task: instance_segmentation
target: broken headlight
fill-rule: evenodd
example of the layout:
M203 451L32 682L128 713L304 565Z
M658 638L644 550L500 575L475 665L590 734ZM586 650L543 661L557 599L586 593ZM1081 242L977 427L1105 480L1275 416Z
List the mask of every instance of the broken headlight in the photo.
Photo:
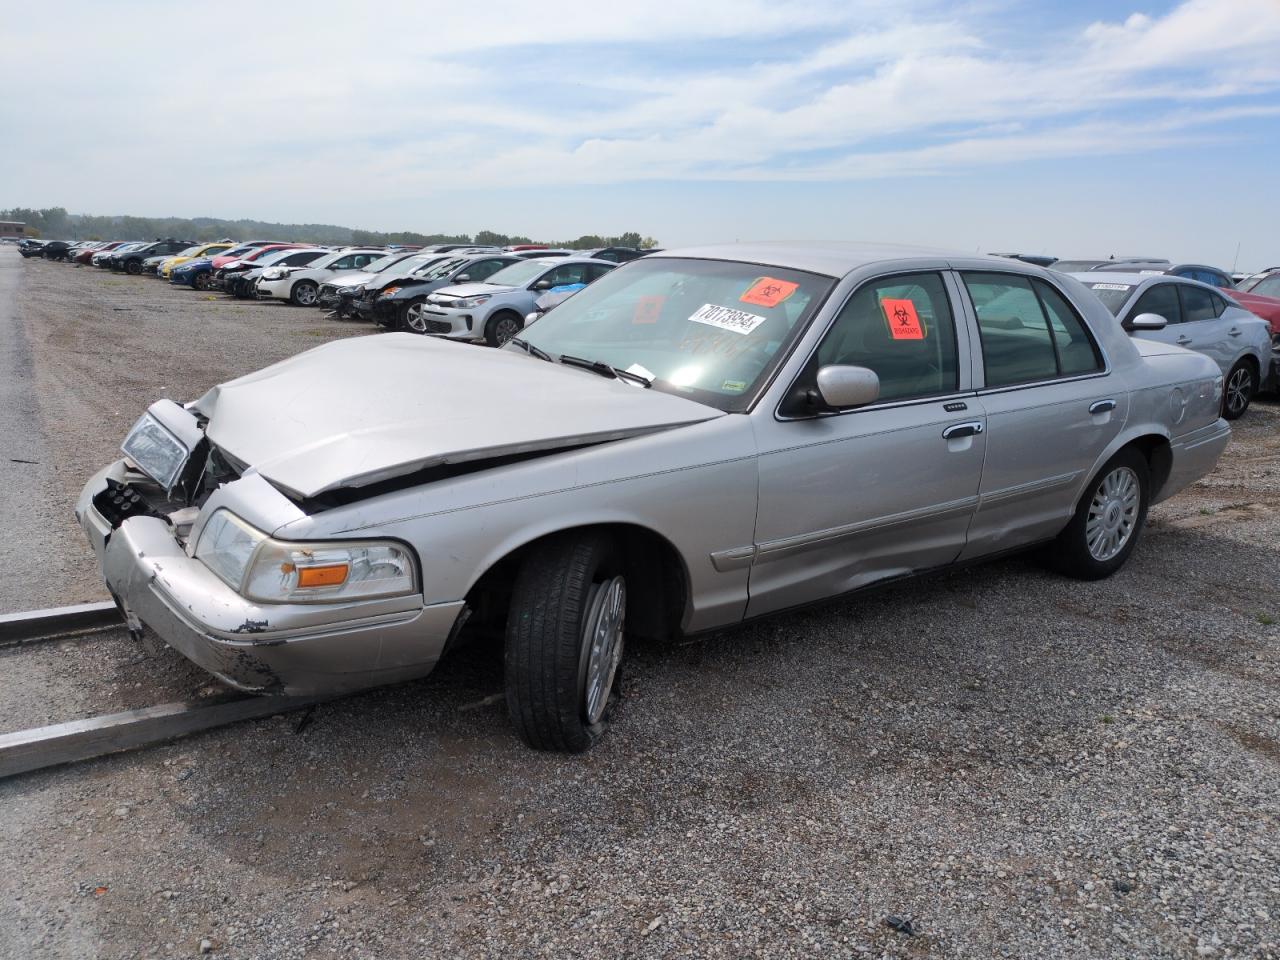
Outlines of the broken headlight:
M155 417L150 413L145 413L133 426L122 445L121 451L145 473L157 482L167 491L172 490L189 456L189 449Z
M409 594L416 590L416 569L409 548L392 541L346 541L303 543L274 540L223 508L207 521L195 549L195 556L242 596L261 602L340 602Z

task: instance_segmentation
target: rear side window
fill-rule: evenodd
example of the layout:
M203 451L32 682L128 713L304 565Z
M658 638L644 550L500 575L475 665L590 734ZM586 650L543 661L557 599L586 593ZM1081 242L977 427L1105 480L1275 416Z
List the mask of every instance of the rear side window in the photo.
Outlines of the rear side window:
M1144 313L1151 313L1162 317L1171 325L1183 322L1182 311L1175 287L1181 285L1172 283L1157 283L1149 288L1141 295L1127 316L1134 317Z
M1185 322L1195 322L1215 319L1220 314L1214 303L1214 295L1209 291L1202 288L1184 284L1177 284L1178 290L1181 297Z
M986 385L991 388L1054 378L1059 373L1056 349L1040 300L1027 278L1008 274L966 273L963 277L976 311L983 354Z
M1037 293L1048 319L1058 357L1059 371L1064 376L1080 375L1100 370L1102 366L1100 353L1080 317L1060 293L1050 285L1039 280L1033 280L1033 286Z
M958 360L954 320L941 276L932 272L879 279L862 286L847 302L817 350L819 366L838 364L861 366L873 370L880 379L880 400L898 400L952 393L958 389Z

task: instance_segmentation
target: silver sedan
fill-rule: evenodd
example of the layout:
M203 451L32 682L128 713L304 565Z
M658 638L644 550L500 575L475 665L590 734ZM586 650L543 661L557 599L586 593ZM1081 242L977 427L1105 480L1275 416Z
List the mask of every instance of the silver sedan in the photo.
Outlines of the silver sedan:
M623 265L559 306L497 351L401 333L333 342L219 387L188 405L159 400L132 428L119 459L88 481L76 510L111 590L134 629L148 627L215 676L243 690L308 693L343 691L427 674L473 615L505 625L506 699L514 729L534 748L583 751L599 737L611 715L626 638L690 635L848 593L890 579L1037 545L1063 574L1090 581L1116 572L1136 547L1148 508L1212 470L1231 433L1219 415L1223 377L1211 359L1174 345L1130 338L1097 298L1075 280L1014 260L876 246L733 245L664 252Z
M1270 324L1232 301L1214 286L1176 276L1094 272L1074 275L1097 295L1131 336L1174 344L1205 354L1217 364L1225 379L1223 414L1228 421L1244 415L1255 393L1266 385L1273 372Z

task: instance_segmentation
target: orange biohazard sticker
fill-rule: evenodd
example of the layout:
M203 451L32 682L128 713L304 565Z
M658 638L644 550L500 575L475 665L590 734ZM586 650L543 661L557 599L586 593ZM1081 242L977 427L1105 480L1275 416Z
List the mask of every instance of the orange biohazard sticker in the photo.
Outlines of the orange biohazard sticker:
M798 284L769 277L760 277L752 285L739 299L741 302L753 304L769 308L773 307L790 297L798 288Z
M638 298L633 314L633 324L638 325L652 324L657 323L665 303L665 296L659 295L647 295Z
M917 313L914 303L908 299L895 299L885 298L880 301L891 337L896 340L921 340L925 338L924 324Z

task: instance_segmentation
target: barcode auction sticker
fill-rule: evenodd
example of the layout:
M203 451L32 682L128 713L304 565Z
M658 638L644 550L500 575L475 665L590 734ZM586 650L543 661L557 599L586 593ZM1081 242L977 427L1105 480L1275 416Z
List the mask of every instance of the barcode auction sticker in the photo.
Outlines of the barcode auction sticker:
M705 304L689 317L689 321L715 327L743 335L750 335L766 318L758 315L718 305Z
M1096 283L1091 285L1091 288L1097 290L1103 290L1126 291L1130 289L1130 285L1123 284L1103 283Z

